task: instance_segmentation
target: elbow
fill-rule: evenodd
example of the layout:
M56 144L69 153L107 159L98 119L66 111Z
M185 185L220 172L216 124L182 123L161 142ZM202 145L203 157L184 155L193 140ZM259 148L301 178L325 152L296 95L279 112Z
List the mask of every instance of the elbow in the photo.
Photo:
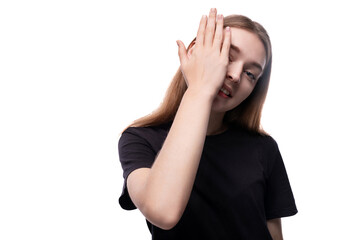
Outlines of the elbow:
M143 214L149 222L150 222L154 225L164 230L169 230L175 227L179 221L181 217L181 215L177 212L179 211L169 210L164 207L160 208L156 208L152 205L153 206L149 206L142 208L144 209Z
M160 224L156 226L164 230L170 230L176 226L179 220L177 219L164 219L161 224Z

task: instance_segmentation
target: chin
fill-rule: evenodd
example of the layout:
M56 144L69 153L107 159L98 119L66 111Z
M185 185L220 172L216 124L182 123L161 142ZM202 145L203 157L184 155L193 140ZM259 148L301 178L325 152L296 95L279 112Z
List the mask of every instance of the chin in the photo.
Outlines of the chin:
M214 101L212 107L212 112L217 113L224 113L231 110L235 108L240 104L241 104L241 102L237 104L229 102L230 103L226 104L219 102Z
M215 113L226 113L226 112L231 110L235 108L236 106L233 107L229 106L219 106L215 104L212 107L212 112Z

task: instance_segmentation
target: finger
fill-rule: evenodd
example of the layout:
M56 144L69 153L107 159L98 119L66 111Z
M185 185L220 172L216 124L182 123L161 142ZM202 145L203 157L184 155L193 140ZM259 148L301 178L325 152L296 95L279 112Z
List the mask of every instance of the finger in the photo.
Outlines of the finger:
M228 60L229 53L231 41L231 30L229 26L225 28L225 32L224 39L221 51L221 56L226 59Z
M223 39L223 15L218 15L218 19L217 21L215 34L214 38L213 47L214 47L220 51L221 50L221 46Z
M196 41L198 47L199 47L203 46L204 42L204 34L206 26L207 20L207 16L205 15L203 15L200 22L197 34Z
M207 22L205 33L204 45L207 46L212 46L214 34L216 18L216 8L213 8L210 10L208 24Z
M185 46L182 41L178 40L175 42L177 42L178 48L178 53L180 61L180 64L183 65L188 59Z

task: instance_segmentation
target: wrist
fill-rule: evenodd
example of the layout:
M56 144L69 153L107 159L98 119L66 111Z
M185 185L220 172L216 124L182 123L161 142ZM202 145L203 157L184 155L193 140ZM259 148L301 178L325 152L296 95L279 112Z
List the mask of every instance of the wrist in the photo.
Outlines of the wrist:
M192 98L196 98L200 100L209 101L211 104L212 102L216 96L216 94L210 91L206 91L205 89L201 89L201 90L193 88L188 88L185 93L184 95L188 96Z

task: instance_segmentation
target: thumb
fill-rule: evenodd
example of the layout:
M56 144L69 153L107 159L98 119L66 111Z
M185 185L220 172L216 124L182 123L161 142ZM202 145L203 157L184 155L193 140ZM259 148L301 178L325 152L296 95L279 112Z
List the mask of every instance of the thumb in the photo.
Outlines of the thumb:
M182 41L178 40L175 42L177 42L178 48L178 53L181 65L182 64L184 64L188 59L187 52L186 54L186 49Z

